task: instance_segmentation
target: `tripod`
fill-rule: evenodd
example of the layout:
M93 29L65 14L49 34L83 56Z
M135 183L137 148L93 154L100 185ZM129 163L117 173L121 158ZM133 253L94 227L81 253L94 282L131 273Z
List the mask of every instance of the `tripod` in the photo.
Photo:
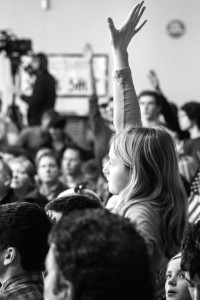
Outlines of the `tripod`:
M21 113L19 108L16 104L16 95L14 91L12 97L12 102L10 106L8 107L7 114L16 126L19 131L20 131L24 128L23 117L22 113ZM13 86L15 86L16 82L16 77L19 71L20 59L20 57L18 56L11 56L10 58L9 56L11 63L11 72L12 76Z

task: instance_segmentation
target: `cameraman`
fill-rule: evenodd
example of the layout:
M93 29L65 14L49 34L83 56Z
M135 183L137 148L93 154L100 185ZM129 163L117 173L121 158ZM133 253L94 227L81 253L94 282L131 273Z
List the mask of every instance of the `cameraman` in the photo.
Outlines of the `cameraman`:
M48 63L46 55L42 53L39 53L34 55L31 63L31 67L32 71L36 76L36 80L33 86L32 96L20 95L20 98L29 105L27 114L28 124L31 126L40 125L41 121L41 117L44 112L51 108L53 109L55 104L56 94L56 82L53 76L47 71Z

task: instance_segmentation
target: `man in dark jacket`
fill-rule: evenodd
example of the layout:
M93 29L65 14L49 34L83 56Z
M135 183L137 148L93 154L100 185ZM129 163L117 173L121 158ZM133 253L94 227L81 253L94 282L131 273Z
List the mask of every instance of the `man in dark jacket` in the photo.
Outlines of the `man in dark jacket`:
M27 114L28 124L31 126L36 125L40 125L41 121L41 117L44 112L51 108L53 109L55 104L56 94L56 82L53 76L47 71L48 63L46 55L42 53L34 54L31 66L32 70L36 75L36 79L31 96L20 95L21 99L29 105Z

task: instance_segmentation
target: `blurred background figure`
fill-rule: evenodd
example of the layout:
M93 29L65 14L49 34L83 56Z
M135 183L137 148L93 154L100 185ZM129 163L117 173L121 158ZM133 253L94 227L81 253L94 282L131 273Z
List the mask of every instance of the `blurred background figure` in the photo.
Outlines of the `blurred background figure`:
M17 141L16 145L24 148L28 153L34 157L36 153L40 148L45 147L50 147L52 143L51 137L48 130L49 129L49 125L53 119L57 117L58 113L52 109L48 109L50 110L45 111L42 116L41 119L41 124L36 126L27 127L22 130Z
M62 192L68 188L59 180L60 176L60 166L59 161L57 157L54 152L50 149L49 148L49 152L46 148L47 151L45 151L39 155L37 157L37 171L39 187L39 192L43 195L50 201L54 199Z
M183 131L188 131L189 133L189 138L184 141L182 150L184 154L193 157L196 161L197 164L200 165L200 103L198 102L193 101L185 103L183 106L181 106L178 114L180 126Z
M40 194L36 185L35 179L35 175L36 173L34 163L29 160L25 157L22 156L20 157L15 158L9 162L9 165L12 171L12 177L10 186L14 191L15 195L18 199L19 202L28 202L35 203L43 207L48 203L48 201L45 196L44 196Z
M109 144L111 137L114 133L113 120L113 99L114 98L110 97L108 103L99 104L96 88L96 80L94 74L93 58L94 58L93 50L90 44L86 44L84 51L84 59L87 64L88 73L89 89L90 92L89 97L89 115L92 132L93 132L94 150L96 160L99 167L102 168L102 160L104 156L108 154L109 150Z
M102 175L102 171L99 168L97 161L94 159L90 159L85 162L82 167L82 171L84 175L85 183L87 188L93 191L98 194L102 201L103 202L105 202L108 197L109 193L108 184L106 178Z
M55 102L56 96L56 82L54 78L48 71L48 59L44 53L33 54L32 61L30 67L32 71L36 76L36 80L33 87L32 96L20 95L20 98L28 104L28 109L27 116L29 126L40 125L41 123L41 118L44 112L50 109L54 109Z
M64 116L58 115L54 118L53 118L49 124L49 132L51 139L51 148L54 150L58 157L61 157L65 148L75 143L71 136L66 132L67 120L68 119Z
M87 156L85 151L81 148L79 146L73 145L66 147L66 148L63 153L62 160L61 168L62 170L62 180L65 185L69 188L74 188L79 184L85 182L85 178L83 173L82 170L83 163L87 160Z

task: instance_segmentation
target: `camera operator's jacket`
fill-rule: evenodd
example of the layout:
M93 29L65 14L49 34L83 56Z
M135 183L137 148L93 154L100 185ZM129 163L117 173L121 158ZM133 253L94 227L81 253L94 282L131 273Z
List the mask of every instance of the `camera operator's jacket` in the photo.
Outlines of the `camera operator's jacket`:
M21 99L26 102L29 106L27 116L29 126L40 125L41 121L41 117L43 113L47 110L51 108L53 109L55 104L56 94L56 82L54 78L51 74L49 74L47 70L43 70L38 72L36 80L33 89L32 96L21 95Z

